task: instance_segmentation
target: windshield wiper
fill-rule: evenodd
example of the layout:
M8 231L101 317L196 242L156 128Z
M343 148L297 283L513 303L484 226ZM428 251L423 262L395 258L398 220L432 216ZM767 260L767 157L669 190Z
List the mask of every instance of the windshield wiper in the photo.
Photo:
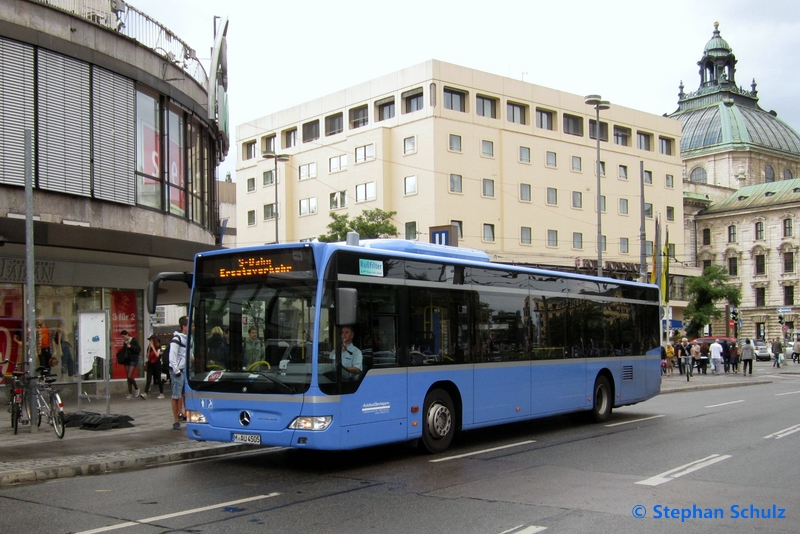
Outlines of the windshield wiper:
M273 377L262 371L258 371L257 374L266 378L272 382L281 386L284 392L295 393L295 389L292 387Z

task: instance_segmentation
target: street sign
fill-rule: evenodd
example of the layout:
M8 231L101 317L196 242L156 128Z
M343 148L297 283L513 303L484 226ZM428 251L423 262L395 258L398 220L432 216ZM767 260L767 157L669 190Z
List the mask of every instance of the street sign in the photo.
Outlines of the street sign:
M778 308L777 311L778 313L787 314L792 312L792 308L790 307L780 307L782 308Z
M730 328L735 328L735 322L734 320L730 320L729 323Z

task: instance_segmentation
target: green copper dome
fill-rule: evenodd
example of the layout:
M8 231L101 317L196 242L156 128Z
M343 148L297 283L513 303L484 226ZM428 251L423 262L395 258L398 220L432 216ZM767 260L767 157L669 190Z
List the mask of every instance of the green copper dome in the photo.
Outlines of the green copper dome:
M732 54L732 49L726 41L720 36L719 28L719 23L717 21L714 25L715 29L712 38L706 43L704 51L704 55L709 56L726 56Z

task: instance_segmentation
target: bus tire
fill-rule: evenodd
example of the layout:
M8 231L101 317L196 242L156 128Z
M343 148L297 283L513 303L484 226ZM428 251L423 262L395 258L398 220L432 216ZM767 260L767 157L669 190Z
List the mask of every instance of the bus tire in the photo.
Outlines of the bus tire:
M455 414L453 402L447 392L441 389L434 389L427 394L424 403L422 437L422 446L428 453L440 453L445 451L452 441L455 431Z
M607 378L601 375L596 378L593 390L593 406L591 411L592 419L597 423L603 423L609 420L611 415L613 403L613 399L610 385Z

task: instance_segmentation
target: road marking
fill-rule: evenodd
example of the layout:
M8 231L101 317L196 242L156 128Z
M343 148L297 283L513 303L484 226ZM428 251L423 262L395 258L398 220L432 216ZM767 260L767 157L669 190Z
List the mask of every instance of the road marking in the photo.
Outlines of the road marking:
M706 408L710 408L724 406L739 403L744 402L744 400L739 400L735 401L732 401L713 405L705 406Z
M664 415L663 414L633 420L621 422L610 424L604 425L607 427L613 427L628 424L635 423L648 420L664 417Z
M775 394L775 396L779 396L796 394L800 394L800 391L791 391L793 392L788 392L777 394Z
M110 531L158 521L196 513L243 503L258 500L275 497L280 495L280 493L275 492L269 494L256 496L207 506L164 515L147 518L136 521L127 522L100 528L80 532L76 534L91 534Z
M498 534L533 534L544 531L548 527L536 526L529 526L522 530L517 530L525 525L519 525L507 530Z
M431 463L436 463L471 456L495 451L519 446L527 444L535 443L535 440L529 440L513 444L497 447L486 449L449 457L436 459L428 461Z
M655 486L672 480L729 458L732 455L721 455L715 454L705 458L692 462L655 476L635 483L641 485Z
M764 439L768 439L774 437L777 439L781 439L781 438L792 434L796 432L800 431L800 424L798 424L779 431L764 437Z

